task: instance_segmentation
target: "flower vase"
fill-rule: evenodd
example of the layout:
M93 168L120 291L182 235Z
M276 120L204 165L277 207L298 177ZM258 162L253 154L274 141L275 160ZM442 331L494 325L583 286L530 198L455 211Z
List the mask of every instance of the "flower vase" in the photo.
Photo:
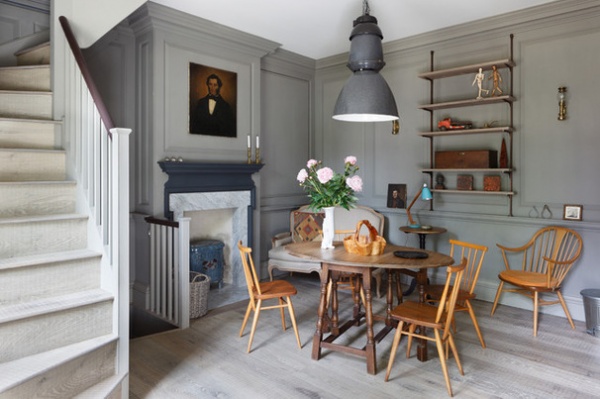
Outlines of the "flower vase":
M333 242L335 232L334 225L334 213L335 207L325 207L321 209L325 212L325 217L323 221L323 229L322 227L323 235L321 245L321 249L334 249Z

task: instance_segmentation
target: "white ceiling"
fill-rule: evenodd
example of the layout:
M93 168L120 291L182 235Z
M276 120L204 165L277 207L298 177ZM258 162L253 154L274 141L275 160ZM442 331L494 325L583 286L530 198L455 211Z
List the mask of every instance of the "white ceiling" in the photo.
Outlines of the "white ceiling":
M151 0L155 2L248 33L279 43L287 50L315 59L347 52L349 48L349 37L352 27L352 21L362 14L362 0L185 0ZM384 42L391 41L434 30L555 1L556 0L369 0L370 14L378 19L378 24L383 33Z

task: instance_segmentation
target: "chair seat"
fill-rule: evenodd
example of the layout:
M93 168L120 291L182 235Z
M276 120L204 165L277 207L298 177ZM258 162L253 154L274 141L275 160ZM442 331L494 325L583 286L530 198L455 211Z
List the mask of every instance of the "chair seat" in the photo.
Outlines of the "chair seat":
M264 282L260 283L261 295L257 294L256 297L258 299L268 299L296 295L297 291L293 285L287 281L283 280L276 280L274 281Z
M520 270L506 270L497 275L500 279L510 284L518 286L522 286L538 288L547 288L549 287L546 274L522 271ZM556 287L558 284L558 280L551 278L550 281L550 287Z
M431 296L433 300L441 298L444 289L444 285L429 285L425 287L425 294ZM472 294L465 290L459 289L457 301L471 300L476 298L476 294L472 292Z
M413 324L417 324L431 328L443 328L443 323L436 322L436 319L438 308L434 306L423 303L408 301L400 304L393 309L391 313L391 318Z

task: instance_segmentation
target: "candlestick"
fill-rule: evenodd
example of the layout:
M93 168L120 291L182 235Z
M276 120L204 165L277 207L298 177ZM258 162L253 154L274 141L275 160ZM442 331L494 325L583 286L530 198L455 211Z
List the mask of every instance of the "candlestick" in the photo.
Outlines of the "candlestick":
M260 152L260 148L257 147L255 150L255 162L256 164L260 164L261 163Z
M252 163L252 151L250 147L248 147L247 150L247 163L250 164Z

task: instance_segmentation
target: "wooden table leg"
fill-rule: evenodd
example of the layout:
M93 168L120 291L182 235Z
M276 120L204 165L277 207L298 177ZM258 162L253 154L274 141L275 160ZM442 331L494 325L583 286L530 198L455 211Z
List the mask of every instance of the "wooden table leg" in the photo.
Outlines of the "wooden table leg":
M419 302L424 303L425 301L425 286L427 283L427 269L419 269L419 271L416 278L417 280L419 292ZM428 360L427 344L427 340L423 339L418 339L417 354L417 359L423 362ZM418 327L421 333L425 333L425 327Z
M365 349L366 353L367 371L370 374L376 374L376 351L374 338L373 325L372 299L371 286L371 268L362 268L362 274L363 286L365 293L366 300L365 307L365 313L367 333L367 341Z
M321 355L321 344L323 337L323 327L324 317L327 310L327 286L329 279L329 270L326 264L323 264L321 275L320 274L321 286L320 301L318 311L318 317L316 326L316 330L313 337L312 358L314 360L319 360Z

